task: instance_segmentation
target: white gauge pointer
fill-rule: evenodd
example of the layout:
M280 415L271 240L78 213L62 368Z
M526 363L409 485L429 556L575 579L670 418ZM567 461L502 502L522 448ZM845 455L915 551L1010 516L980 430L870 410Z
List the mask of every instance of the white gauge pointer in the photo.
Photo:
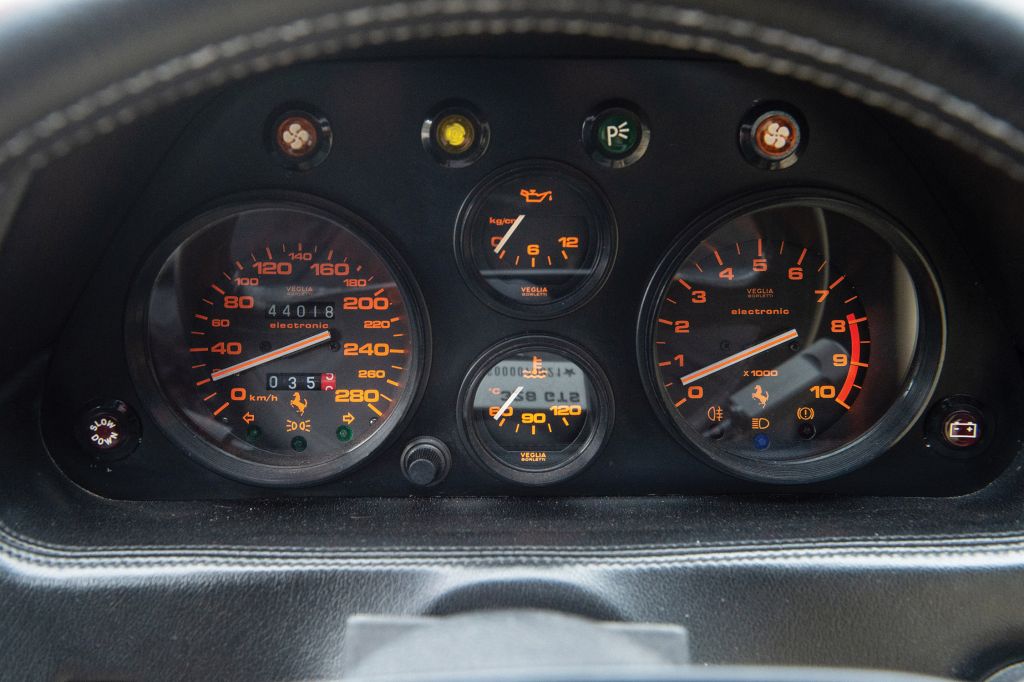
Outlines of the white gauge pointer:
M499 253L525 218L525 214L520 214L515 220L493 250L495 254Z
M518 386L493 417L494 421L498 421L513 402L524 389L524 386Z
M799 337L796 329L792 329L744 350L727 357L704 368L681 377L681 382L685 386L776 347Z
M221 370L217 370L211 373L211 379L215 382L234 375L246 370L254 368L275 360L286 357L329 341L331 337L330 331L324 331L305 339L255 357Z

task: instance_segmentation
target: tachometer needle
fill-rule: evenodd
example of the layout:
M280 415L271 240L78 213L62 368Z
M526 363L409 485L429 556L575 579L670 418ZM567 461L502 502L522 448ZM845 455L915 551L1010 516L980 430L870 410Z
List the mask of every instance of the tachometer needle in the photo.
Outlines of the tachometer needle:
M305 339L255 357L221 370L217 370L211 373L211 380L216 381L238 374L243 371L254 368L275 360L286 357L329 341L331 337L330 331L324 331Z
M507 242L520 225L525 218L525 214L522 214L517 217L504 235L495 247L493 252L498 255Z
M792 329L779 335L725 358L706 367L681 377L681 382L685 386L771 349L795 339L799 336L796 329Z
M503 416L505 412L513 402L524 389L524 386L518 386L493 417L496 422Z

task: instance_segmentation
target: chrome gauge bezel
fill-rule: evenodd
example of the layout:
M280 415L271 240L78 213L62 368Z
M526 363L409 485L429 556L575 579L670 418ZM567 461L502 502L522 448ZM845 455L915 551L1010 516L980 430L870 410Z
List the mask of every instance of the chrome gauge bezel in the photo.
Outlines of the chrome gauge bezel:
M606 375L596 361L575 342L561 337L545 334L528 334L507 339L486 349L470 367L459 391L457 417L458 431L462 445L484 469L501 479L526 486L545 486L564 481L579 474L594 460L606 443L611 433L615 412L612 390ZM562 355L576 364L586 373L594 392L594 408L588 416L587 433L573 446L576 451L567 462L545 469L526 469L512 466L500 460L492 451L496 446L480 435L474 420L473 400L477 387L491 368L510 355L526 349L548 351Z
M213 206L195 211L175 229L162 235L134 279L127 304L124 333L129 372L144 408L165 435L191 458L217 473L244 483L267 487L300 487L327 481L361 465L392 442L402 430L421 399L430 362L430 328L423 297L404 260L383 235L367 221L340 207L315 197L288 192L262 192L256 196L250 194L226 198ZM270 208L292 209L319 216L344 227L375 251L394 275L396 284L406 304L412 337L411 344L419 352L410 354L409 381L413 384L397 399L394 411L386 423L363 442L344 455L304 465L278 465L248 460L219 448L196 431L162 388L153 364L148 331L148 309L155 281L168 258L188 239L220 220L243 211Z
M683 229L663 257L646 287L637 324L637 359L645 392L659 419L686 451L727 473L757 482L784 484L804 484L829 479L859 468L885 452L908 433L921 418L934 392L944 359L947 329L944 301L938 280L924 253L906 230L894 219L870 204L840 193L810 188L796 188L752 194L711 210ZM901 259L915 287L920 324L916 348L897 400L882 417L856 438L824 454L783 461L773 459L757 460L732 453L702 437L679 417L666 402L656 366L653 335L658 309L679 263L728 221L759 210L786 206L811 206L836 211L858 220L884 240Z

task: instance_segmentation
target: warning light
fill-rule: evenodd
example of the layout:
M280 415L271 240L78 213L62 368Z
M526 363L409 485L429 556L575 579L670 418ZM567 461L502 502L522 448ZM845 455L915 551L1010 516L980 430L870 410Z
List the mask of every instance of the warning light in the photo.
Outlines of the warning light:
M440 120L437 126L437 142L443 150L451 154L461 154L472 146L476 137L476 132L473 123L466 117L459 114L449 114Z

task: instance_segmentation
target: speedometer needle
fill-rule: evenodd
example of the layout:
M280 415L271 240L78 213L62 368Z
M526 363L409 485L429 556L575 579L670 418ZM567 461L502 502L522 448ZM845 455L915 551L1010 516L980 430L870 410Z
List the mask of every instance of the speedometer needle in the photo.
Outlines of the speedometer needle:
M254 368L275 360L286 357L329 341L331 337L330 331L324 331L305 339L255 357L221 370L217 370L211 373L211 379L215 382L234 375L246 370Z
M495 255L499 253L525 218L525 214L522 214L517 217L504 235L495 247L494 251Z
M685 386L771 349L795 339L799 336L796 329L792 329L779 335L725 358L706 367L681 377L681 382Z

